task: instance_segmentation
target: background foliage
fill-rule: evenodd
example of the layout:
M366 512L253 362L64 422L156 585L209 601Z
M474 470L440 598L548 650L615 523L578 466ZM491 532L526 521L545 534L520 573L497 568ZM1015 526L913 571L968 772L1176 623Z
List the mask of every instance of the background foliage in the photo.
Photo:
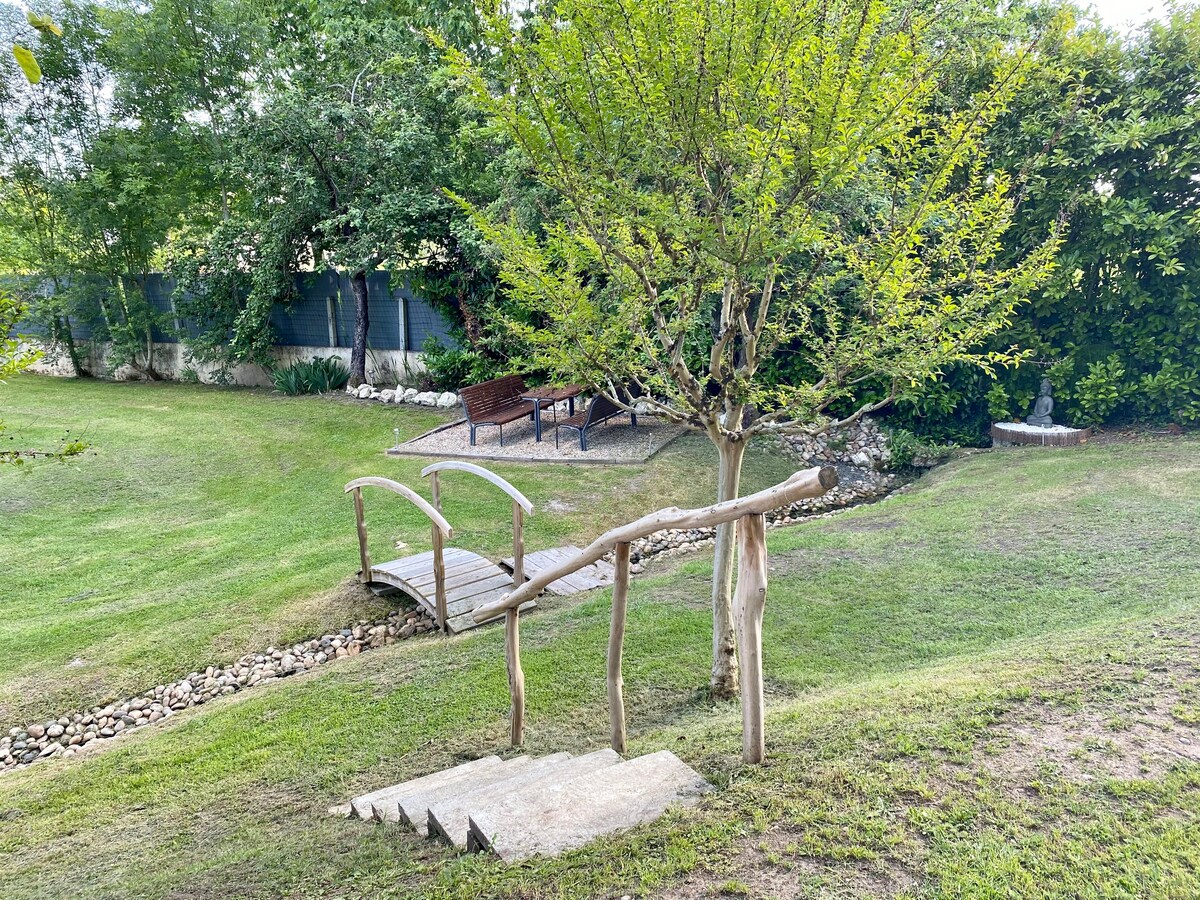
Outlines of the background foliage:
M445 199L445 189L536 229L553 226L560 213L512 148L447 74L427 34L463 51L497 86L508 80L503 57L492 53L476 7L464 0L250 4L241 0L51 0L32 11L0 4L0 32L8 43L30 49L42 77L33 85L9 52L0 65L0 273L41 275L50 283L26 313L82 375L88 359L72 338L71 322L114 346L109 365L127 362L154 377L153 330L163 328L144 292L146 273L166 270L178 278L180 313L206 326L184 337L194 360L220 364L270 361L269 304L290 297L295 270L326 262L350 271L379 266L402 270L418 291L445 308L461 326L459 346L430 354L432 380L445 387L515 369L538 376L529 345L501 322L544 324L508 296L487 243L472 223ZM1027 351L1023 364L991 376L964 366L947 365L937 381L905 392L889 412L893 424L932 440L978 443L992 420L1026 415L1043 375L1054 383L1059 418L1076 424L1138 420L1192 424L1200 419L1200 318L1195 274L1200 263L1200 14L1193 3L1129 35L1109 31L1062 3L1015 3L1000 12L983 4L962 4L952 22L943 16L929 36L975 62L940 77L931 96L946 114L962 108L1018 47L1033 47L1033 66L986 138L987 171L1011 178L1019 202L998 263L1018 258L1043 237L1048 221L1066 223L1055 274L986 349ZM764 364L765 381L787 386L812 377L812 354L792 346ZM846 406L880 397L887 386L864 384Z

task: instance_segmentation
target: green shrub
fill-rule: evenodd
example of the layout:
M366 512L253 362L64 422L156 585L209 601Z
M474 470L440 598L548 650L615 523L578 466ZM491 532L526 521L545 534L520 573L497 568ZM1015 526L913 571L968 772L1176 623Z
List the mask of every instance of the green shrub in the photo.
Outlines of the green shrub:
M422 345L422 357L428 379L434 389L442 391L456 391L462 387L486 381L502 374L499 365L475 349L458 346L448 347L431 334Z
M335 391L345 386L349 379L349 370L339 357L332 356L326 358L314 357L309 361L298 361L283 369L277 369L271 374L276 390L282 393L294 395Z
M889 448L891 453L890 468L894 470L904 470L927 467L950 456L958 447L952 443L939 444L925 440L909 431L901 428L894 428L889 431Z
M1093 425L1103 423L1122 401L1121 385L1125 375L1125 368L1119 356L1114 353L1104 360L1090 364L1088 368L1088 374L1079 380L1074 391L1074 400L1079 409L1079 424Z

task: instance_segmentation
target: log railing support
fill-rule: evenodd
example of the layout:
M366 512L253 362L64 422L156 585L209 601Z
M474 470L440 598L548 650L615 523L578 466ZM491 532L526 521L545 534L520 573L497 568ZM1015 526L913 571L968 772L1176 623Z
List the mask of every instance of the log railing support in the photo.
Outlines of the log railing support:
M510 739L513 747L521 747L523 742L525 704L524 676L520 660L520 640L519 631L520 613L517 607L505 611L505 636L506 660L511 700L510 723ZM524 543L523 528L524 510L519 502L513 500L513 581L515 586L524 583Z
M767 557L764 514L758 513L741 517L737 530L739 555L737 587L734 596L734 615L737 629L738 651L741 676L741 700L743 727L743 761L752 764L761 763L765 756L763 662L762 657L762 627L767 585Z
M630 570L630 543L622 542L615 546L615 575L612 604L610 632L607 659L607 686L610 720L611 746L618 754L626 751L627 740L623 691L622 661Z
M361 488L355 487L352 494L356 519L356 525L360 551L360 561L361 569L359 575L359 581L364 584L370 582L371 568L371 562L368 547L364 507Z
M445 584L444 539L443 535L436 524L432 527L432 536L435 590L435 605L437 625L444 633L448 631L448 620L447 601Z
M523 746L525 706L524 676L520 661L519 608L511 608L505 611L505 651L511 702L510 737L513 748Z

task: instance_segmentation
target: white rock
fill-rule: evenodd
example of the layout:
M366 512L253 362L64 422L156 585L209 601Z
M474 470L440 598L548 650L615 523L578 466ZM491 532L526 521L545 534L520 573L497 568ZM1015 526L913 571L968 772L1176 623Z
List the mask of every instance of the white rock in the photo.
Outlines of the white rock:
M412 399L414 403L425 406L436 406L438 402L438 394L431 392L422 392L415 395Z
M413 402L420 392L416 389L411 387L403 390L402 395L402 402L409 403Z
M873 464L873 461L870 455L864 451L857 451L851 458L851 462L856 466L863 468L872 468Z
M384 403L391 403L395 400L396 392L391 389L380 391L378 399Z
M364 384L358 387L356 395L359 399L365 399L369 398L373 389L371 385Z
M451 408L458 405L459 401L458 395L454 392L449 391L438 394L436 403L439 408Z

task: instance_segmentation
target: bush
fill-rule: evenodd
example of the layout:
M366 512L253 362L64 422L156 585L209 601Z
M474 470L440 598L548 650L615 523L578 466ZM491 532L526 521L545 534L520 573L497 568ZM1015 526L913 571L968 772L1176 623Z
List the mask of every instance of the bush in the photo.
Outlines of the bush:
M294 395L314 393L323 393L338 390L345 386L349 379L349 370L339 357L332 356L327 358L313 357L311 361L298 361L283 369L277 369L271 374L276 390L282 393Z
M889 431L889 449L891 453L889 468L900 471L931 466L950 456L958 448L954 443L938 444L924 440L906 429L894 428Z
M463 387L492 379L501 374L499 365L475 349L462 347L449 347L442 344L437 337L430 335L422 346L423 360L427 376L433 388L440 391L456 391Z

